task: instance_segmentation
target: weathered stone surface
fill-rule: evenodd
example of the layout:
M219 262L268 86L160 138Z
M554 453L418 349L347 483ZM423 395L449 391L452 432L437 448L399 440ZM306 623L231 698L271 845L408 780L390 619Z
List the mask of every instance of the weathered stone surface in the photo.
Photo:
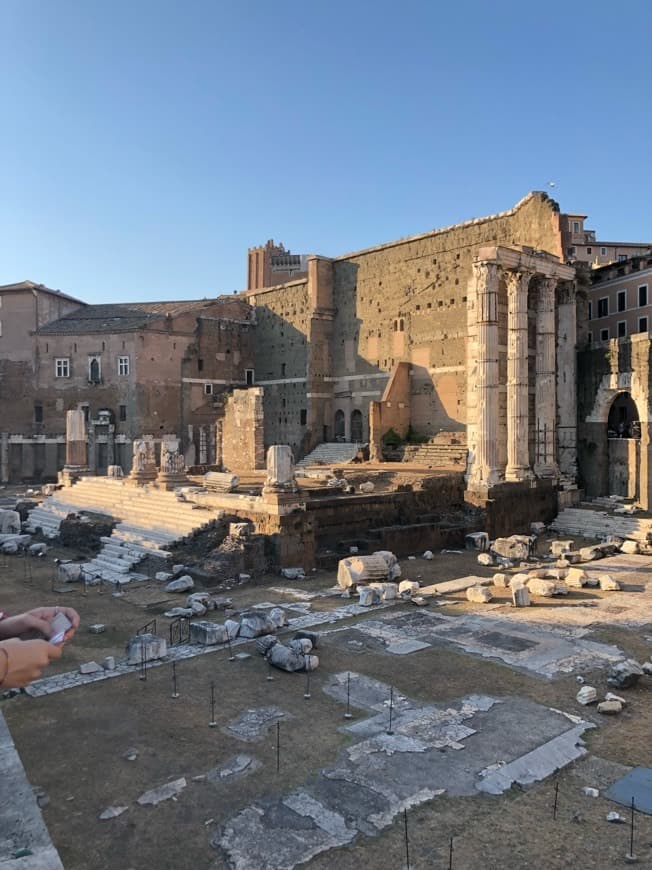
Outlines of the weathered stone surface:
M618 663L610 669L607 681L609 685L618 688L629 688L635 685L644 672L639 663L632 659L628 659Z
M402 580L398 586L398 591L401 596L405 595L409 596L413 594L418 594L420 587L419 581L406 580Z
M89 662L83 663L79 666L79 672L86 675L100 672L104 669L97 662L93 661Z
M128 810L128 806L111 806L106 809L98 816L99 820L108 820L119 816Z
M185 618L192 618L194 614L191 608L177 607L173 607L169 611L165 611L164 616L168 618L174 619L182 617Z
M190 575L182 575L182 576L168 583L165 588L165 591L170 592L185 592L194 588L194 581Z
M488 603L493 597L489 589L483 586L472 586L466 590L466 596L469 601L475 603Z
M620 547L620 552L627 554L638 554L640 550L640 547L638 542L634 540L624 540Z
M226 643L228 638L228 634L224 625L207 621L192 621L190 624L190 642L208 646Z
M384 581L389 579L392 575L392 569L396 564L396 557L388 551L379 551L373 554L365 556L357 556L340 560L338 565L337 582L341 588L346 589L364 582Z
M504 573L495 573L492 579L493 585L499 588L505 588L509 587L510 581L510 576Z
M572 540L557 540L551 542L551 554L554 556L561 556L566 554L573 550L574 543Z
M167 642L164 638L158 637L150 633L145 633L131 637L126 646L127 660L128 665L138 665L145 661L145 662L162 658L167 654Z
M597 706L597 711L604 715L613 715L621 712L623 706L620 701L613 700L599 702Z
M13 510L0 509L0 534L20 534L21 530L21 524L20 515L17 511Z
M512 599L513 605L517 607L530 606L531 603L530 598L530 594L527 586L517 586L512 588Z
M589 547L580 548L579 553L581 561L584 562L600 559L603 557L603 552L599 545L587 546Z
M552 581L539 578L531 578L528 583L528 588L531 594L542 597L551 597L556 594L557 588L557 584Z
M546 529L545 523L541 522L532 522L530 525L531 530L531 534L537 536L544 533Z
M287 612L283 608L275 607L267 614L268 618L274 625L277 629L286 626L288 623L288 619Z
M487 585L491 583L491 578L470 575L465 577L457 578L453 580L440 582L426 587L421 587L420 592L425 595L433 595L463 592L468 588L475 585Z
M276 643L269 651L266 656L268 660L273 666L288 672L292 672L305 669L306 663L306 657L302 654L298 653L281 643Z
M465 543L466 549L473 550L484 551L488 549L489 545L489 535L485 532L475 532L465 535Z
M176 796L185 788L187 784L186 779L182 777L176 780L167 783L157 788L148 791L142 794L137 800L138 804L143 806L150 805L156 805L161 802Z
M78 563L67 561L60 561L57 565L57 579L61 582L81 582L82 576L82 566Z
M114 656L108 656L103 659L102 664L102 668L105 670L116 670L116 662Z
M256 612L246 612L241 615L239 637L254 638L261 635L273 633L276 629L276 625L264 614Z
M641 666L644 673L648 675L652 675L652 661L646 661Z
M240 624L237 620L227 619L224 624L224 627L227 633L229 640L233 641L238 636L240 628Z
M310 640L306 638L296 639L287 642L286 646L292 650L300 654L305 655L311 652L312 648L312 644Z
M576 700L581 704L585 706L596 702L598 697L597 690L591 686L585 685L581 687L576 696Z
M370 583L369 586L377 591L380 599L384 601L397 599L398 593L398 586L396 583L387 582L383 583Z
M510 578L509 584L510 588L514 589L519 587L523 585L528 585L531 578L528 574L522 573L517 573Z
M370 606L379 602L379 595L376 589L370 586L361 586L358 591L359 593L359 602L361 606Z
M304 630L300 630L295 633L293 639L297 640L302 639L306 639L310 640L312 644L312 648L315 649L318 647L319 639L319 635L315 632Z
M359 484L359 492L367 494L374 492L375 486L372 481L367 481Z
M506 538L497 538L491 546L491 551L496 554L515 561L524 560L528 558L530 552L531 540L530 536L518 535L513 535Z
M305 572L303 568L281 568L281 575L287 579L294 580L301 580L305 579Z
M256 639L255 645L257 650L261 655L265 656L272 647L278 642L278 638L274 635L265 635Z
M106 632L106 625L102 623L97 623L90 625L88 629L90 634L100 634Z
M155 573L155 579L160 582L168 582L173 579L173 574L169 572L161 571Z
M603 591L620 591L621 588L620 583L607 574L600 574L599 581L600 589Z
M569 587L580 588L587 584L588 576L583 569L572 567L567 570L565 581Z
M46 554L48 549L47 544L43 542L39 542L30 545L28 549L31 556L42 556Z
M252 524L248 522L229 523L229 536L236 538L245 538L249 537L252 531Z
M434 555L432 551L431 550L427 550L422 554L422 558L429 561L434 559Z
M489 567L494 564L494 560L491 554L487 552L482 552L478 554L477 559L478 564L485 567Z

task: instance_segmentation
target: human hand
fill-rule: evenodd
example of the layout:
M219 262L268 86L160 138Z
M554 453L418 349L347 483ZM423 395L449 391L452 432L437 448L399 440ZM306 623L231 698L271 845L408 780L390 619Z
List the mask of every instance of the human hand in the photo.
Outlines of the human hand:
M57 613L63 613L71 623L71 627L66 632L63 639L63 643L71 640L81 620L78 614L73 608L65 607L38 607L21 614L0 620L0 641L10 638L26 636L31 637L36 633L47 640L53 635L51 623Z
M62 647L51 644L44 640L31 640L23 641L17 638L11 638L0 642L0 675L5 667L4 675L0 681L1 688L22 688L41 676L42 670L52 662L62 656Z

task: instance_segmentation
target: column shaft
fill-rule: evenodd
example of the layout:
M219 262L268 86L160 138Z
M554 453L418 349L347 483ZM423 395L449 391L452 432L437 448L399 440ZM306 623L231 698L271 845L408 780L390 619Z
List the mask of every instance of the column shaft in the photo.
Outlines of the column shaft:
M507 459L506 480L519 481L532 476L529 461L528 354L528 286L531 275L525 272L506 272L508 303L508 348L507 371Z
M536 453L535 471L538 477L556 477L558 473L555 457L556 452L556 356L555 315L555 291L557 280L553 278L541 278L538 291L536 330L536 390L535 397L536 419Z
M477 288L477 413L476 454L471 475L474 484L482 488L492 486L500 481L500 472L498 464L498 407L499 393L497 301L498 289L498 271L497 264L489 262L473 263L474 276Z

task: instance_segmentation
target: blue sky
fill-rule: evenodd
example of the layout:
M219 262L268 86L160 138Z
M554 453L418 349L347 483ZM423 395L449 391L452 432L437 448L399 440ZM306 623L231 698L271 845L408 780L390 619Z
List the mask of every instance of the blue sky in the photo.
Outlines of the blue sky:
M204 297L245 287L247 247L275 238L296 252L335 255L508 208L529 191L557 182L553 194L564 210L590 214L588 225L603 239L652 240L650 151L652 139L650 33L652 5L644 0L586 4L417 0L330 0L326 3L289 0L2 0L0 7L0 118L0 284L28 278L94 302Z

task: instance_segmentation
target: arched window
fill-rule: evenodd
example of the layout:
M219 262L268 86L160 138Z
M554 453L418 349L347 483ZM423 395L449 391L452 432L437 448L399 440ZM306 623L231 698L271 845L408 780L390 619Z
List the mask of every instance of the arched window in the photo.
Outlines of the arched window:
M351 441L354 443L360 443L363 439L363 423L362 412L356 408L351 414Z
M334 421L334 433L336 441L345 441L345 414L341 409L336 411Z

